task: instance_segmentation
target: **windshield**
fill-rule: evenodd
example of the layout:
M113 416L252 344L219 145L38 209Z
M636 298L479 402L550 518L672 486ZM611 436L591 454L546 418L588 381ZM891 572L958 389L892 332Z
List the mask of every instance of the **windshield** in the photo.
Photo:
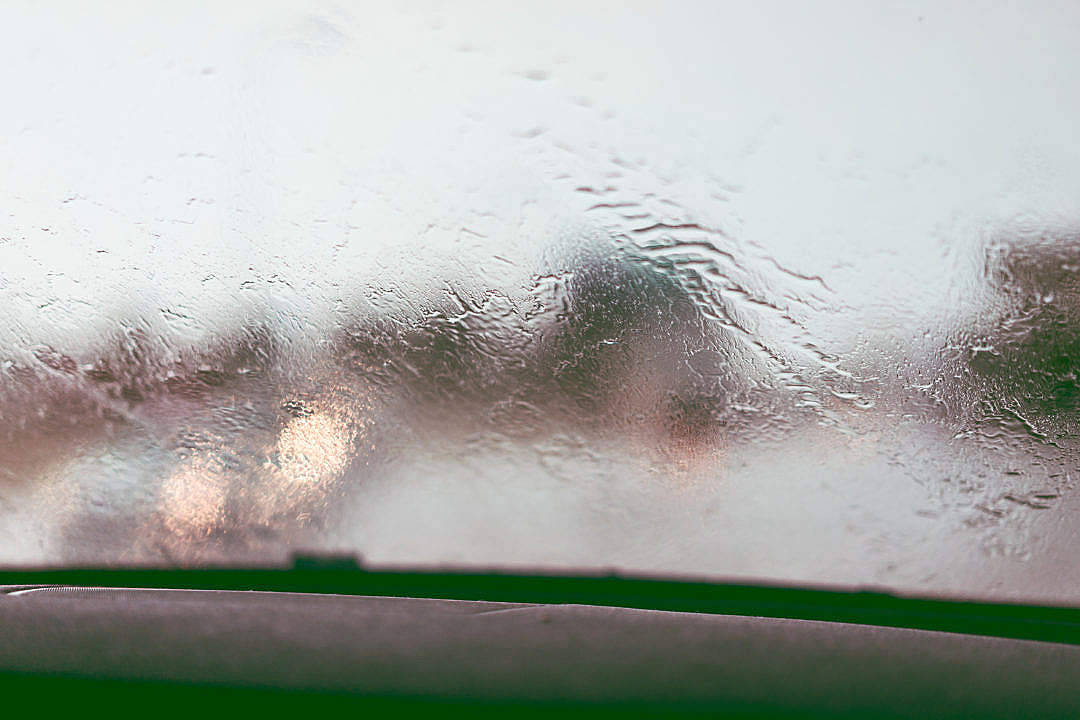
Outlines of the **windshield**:
M370 562L554 568L611 567L634 571L886 586L903 590L1080 601L1080 490L1076 489L1080 380L1080 7L1066 3L785 3L414 3L378 8L326 3L129 4L4 3L0 31L0 564L272 562L297 549L349 550Z

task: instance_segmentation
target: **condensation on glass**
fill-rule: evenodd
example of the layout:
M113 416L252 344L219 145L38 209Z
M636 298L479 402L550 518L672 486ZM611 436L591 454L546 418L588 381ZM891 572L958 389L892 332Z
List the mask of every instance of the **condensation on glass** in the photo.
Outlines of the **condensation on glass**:
M5 3L0 23L0 564L273 562L295 548L353 550L372 563L577 567L853 584L998 597L1080 599L1078 467L1080 401L1080 8L1075 6L833 2L801 7L777 4L419 4L371 9L326 3L141 6Z

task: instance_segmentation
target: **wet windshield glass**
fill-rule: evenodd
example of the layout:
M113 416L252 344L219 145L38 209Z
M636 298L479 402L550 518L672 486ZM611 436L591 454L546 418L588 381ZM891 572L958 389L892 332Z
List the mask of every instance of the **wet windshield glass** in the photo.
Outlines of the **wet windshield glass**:
M463 563L489 566L614 567L638 571L886 586L919 591L1080 600L1077 455L1080 394L1080 10L1076 6L831 2L801 8L783 4L414 4L374 10L327 3L142 6L7 3L0 16L0 564L116 562L189 563L279 560L293 548L354 550L372 563Z

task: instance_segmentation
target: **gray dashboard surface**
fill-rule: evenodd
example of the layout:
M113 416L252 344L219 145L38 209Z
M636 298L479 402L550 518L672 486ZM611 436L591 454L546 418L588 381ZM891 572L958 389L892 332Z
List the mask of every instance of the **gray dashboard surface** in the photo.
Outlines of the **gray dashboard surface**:
M352 693L368 695L502 701L598 703L635 702L904 715L1070 716L1080 707L1080 648L1072 645L814 621L669 612L575 605L535 605L465 601L255 592L70 588L10 588L0 594L0 672Z

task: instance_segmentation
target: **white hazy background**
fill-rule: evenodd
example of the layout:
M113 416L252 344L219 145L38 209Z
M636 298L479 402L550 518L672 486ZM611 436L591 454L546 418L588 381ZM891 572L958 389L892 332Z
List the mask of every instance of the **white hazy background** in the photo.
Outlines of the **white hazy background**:
M617 186L619 197L661 199L698 224L722 228L752 265L823 278L829 291L794 311L806 335L832 357L875 355L917 365L959 324L981 315L984 246L1004 236L1075 235L1080 218L1080 5L1068 2L440 3L24 3L7 1L0 12L0 369L34 363L34 348L46 347L86 364L105 351L118 326L136 323L176 354L205 351L259 318L296 357L313 357L338 328L371 311L372 288L391 288L404 304L455 282L516 297L558 249L616 220L595 221L579 187ZM895 430L910 414L883 415L843 409L857 440L814 425L769 445L728 448L721 469L688 482L652 482L653 474L618 464L623 447L567 451L560 474L536 460L536 446L462 453L419 442L380 466L381 480L350 491L342 517L304 543L356 549L373 561L616 566L640 570L887 585L932 591L1079 598L1080 573L1070 559L1080 535L1070 461L1057 458L1026 490L1055 481L1055 507L1041 511L1006 501L1016 452L975 452L996 475L970 497L949 490L972 465L951 431L922 418L908 430ZM136 440L59 450L63 460L28 477L14 456L0 464L0 562L52 562L114 556L102 534L64 534L87 507L105 516L177 471L156 427L178 422L132 411L148 429Z

